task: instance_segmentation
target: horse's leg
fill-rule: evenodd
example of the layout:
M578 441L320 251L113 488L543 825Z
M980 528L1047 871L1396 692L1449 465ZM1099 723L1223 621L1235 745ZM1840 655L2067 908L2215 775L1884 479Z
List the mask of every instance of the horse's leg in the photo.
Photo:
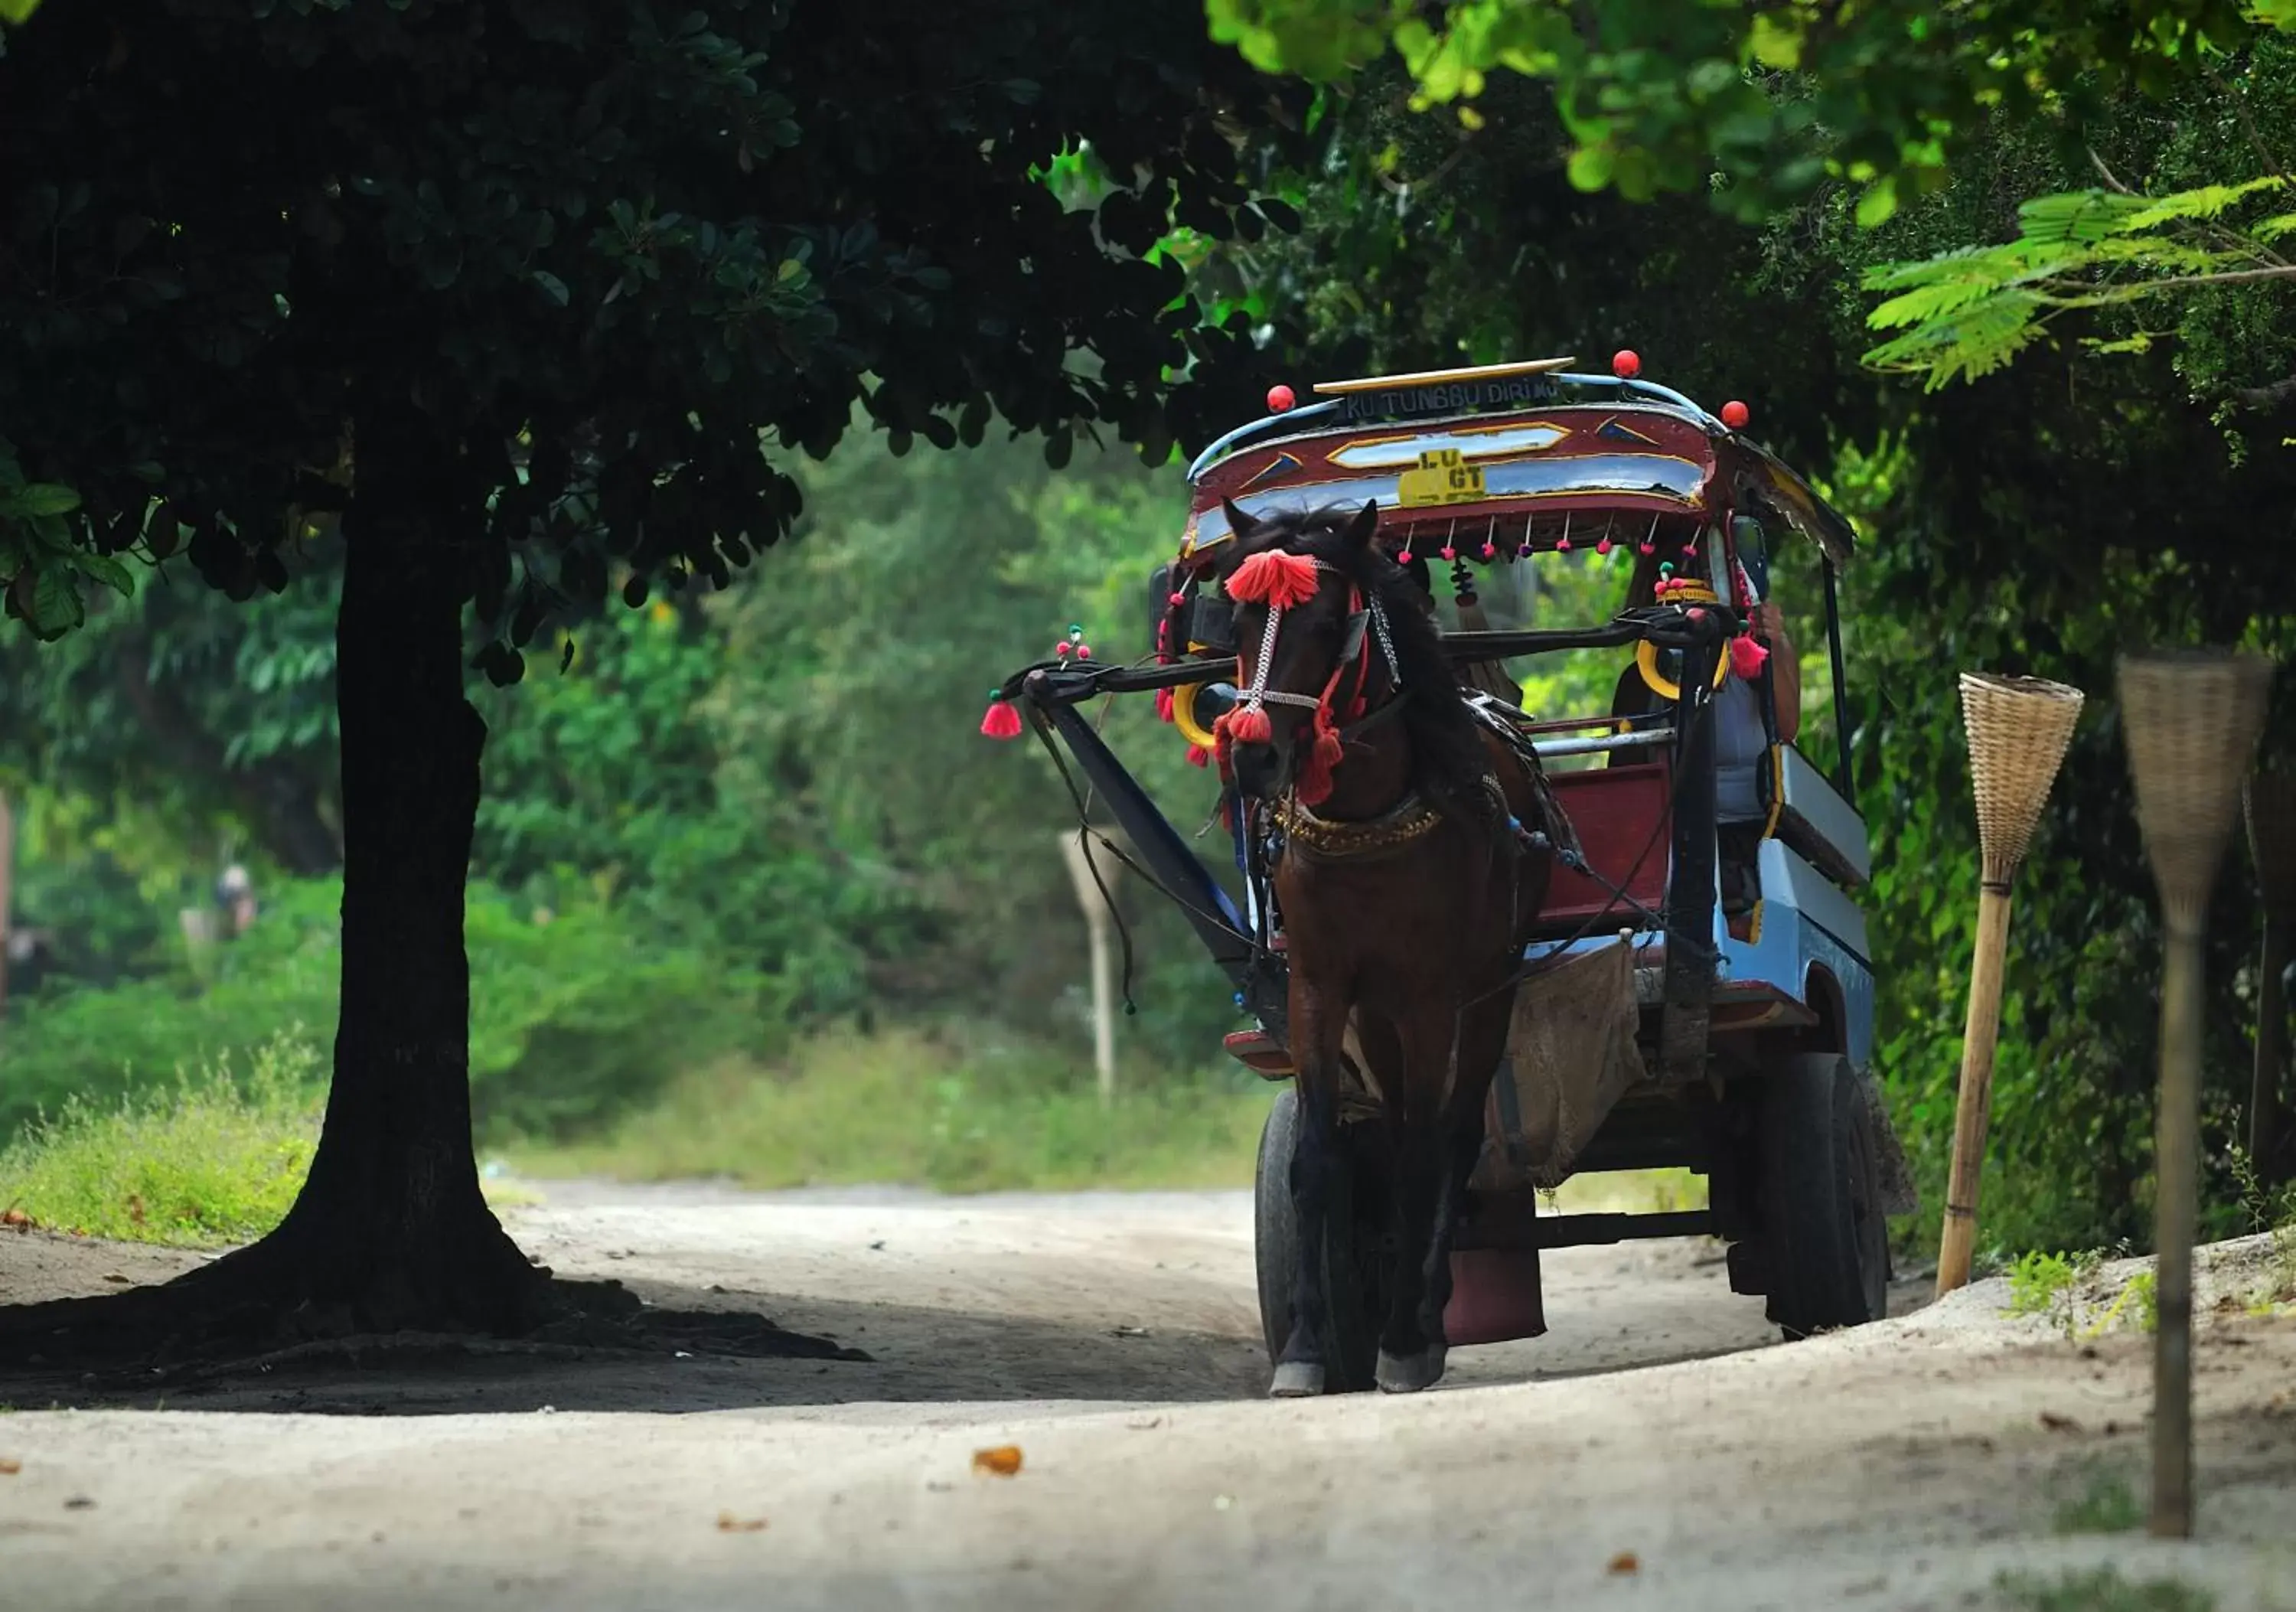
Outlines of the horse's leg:
M1376 1373L1377 1386L1385 1392L1415 1392L1439 1379L1443 1365L1440 1345L1426 1326L1427 1252L1433 1239L1448 1162L1442 1095L1452 1053L1448 1008L1421 1005L1448 1002L1449 990L1431 981L1406 1021L1399 1025L1403 1068L1388 1101L1395 1147L1396 1238L1390 1257L1389 1308L1382 1329Z
M1291 1331L1277 1362L1270 1392L1273 1397L1309 1397L1322 1394L1326 1376L1323 1351L1329 1299L1324 1278L1325 1246L1334 1172L1343 1168L1338 1108L1341 1049L1347 1018L1345 1009L1325 1010L1320 993L1303 987L1295 971L1291 1008L1291 1035L1300 1105L1300 1125L1289 1176L1298 1226L1298 1259Z
M1447 1349L1442 1319L1453 1289L1449 1259L1466 1186L1483 1138L1483 1106L1504 1043L1506 1016L1483 1007L1460 1022L1455 1050L1450 1019L1422 1023L1411 1045L1418 1059L1411 1089L1419 1100L1407 1125L1406 1142L1415 1166L1411 1172L1408 1216L1397 1257L1400 1273L1379 1364L1379 1385L1389 1392L1410 1392L1433 1386L1445 1374Z

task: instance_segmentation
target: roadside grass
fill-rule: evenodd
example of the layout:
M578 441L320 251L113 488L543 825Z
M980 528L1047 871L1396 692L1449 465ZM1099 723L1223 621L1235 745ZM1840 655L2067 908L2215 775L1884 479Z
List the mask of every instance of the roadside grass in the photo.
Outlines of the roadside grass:
M517 1175L531 1180L591 1174L638 1181L717 1177L758 1190L816 1184L912 1184L955 1192L1012 1189L1203 1188L1249 1184L1270 1093L1250 1075L1128 1082L1120 1077L1113 1106L1101 1107L1089 1072L1059 1052L946 1030L893 1029L865 1037L817 1038L800 1043L774 1066L731 1059L676 1079L657 1101L589 1138L511 1145L501 1150Z
M298 1033L278 1035L249 1056L237 1074L226 1057L104 1106L70 1097L57 1113L36 1120L0 1151L0 1213L14 1212L36 1225L118 1240L198 1246L226 1244L258 1237L279 1222L302 1183L318 1133L323 1069L319 1052Z
M2023 1573L2004 1573L1996 1586L2007 1604L2024 1612L2214 1612L2217 1598L2206 1590L2175 1580L2161 1579L2136 1582L2124 1578L2117 1567L2108 1565L2091 1569L2065 1571L2051 1580Z
M2145 1512L2127 1475L2101 1464L2091 1465L2083 1475L2079 1493L2060 1504L2054 1518L2055 1531L2062 1534L2107 1534L2125 1533L2139 1527L2145 1520Z

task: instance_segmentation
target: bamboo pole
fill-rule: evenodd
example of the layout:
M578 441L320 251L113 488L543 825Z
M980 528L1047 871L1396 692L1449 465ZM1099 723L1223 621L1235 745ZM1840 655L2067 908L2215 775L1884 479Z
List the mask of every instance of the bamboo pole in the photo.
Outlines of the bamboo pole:
M2010 885L2005 880L1982 885L1969 994L1953 1147L1938 1273L1939 1294L1965 1284L1972 1261L1977 1198L1988 1127L2011 910Z
M2159 1537L2189 1537L2193 1527L2194 1498L2191 1400L2193 1246L2197 1221L2199 1099L2202 1057L2203 941L2208 904L2263 722L2273 663L2254 654L2202 652L2122 659L2119 674L2122 719L2146 850L2159 891L2166 931L2156 1129L2156 1327L2150 1532Z
M2078 690L2040 679L1964 672L1959 680L1980 835L1981 885L1955 1123L1955 1135L1936 1280L1939 1296L1967 1284L1972 1267L2000 1015L2013 880L2068 745L2085 696Z

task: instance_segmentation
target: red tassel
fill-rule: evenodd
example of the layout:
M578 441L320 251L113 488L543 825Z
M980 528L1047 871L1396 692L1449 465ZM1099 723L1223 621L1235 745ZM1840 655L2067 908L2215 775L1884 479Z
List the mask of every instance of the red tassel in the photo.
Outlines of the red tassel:
M1272 721L1265 709L1239 708L1226 714L1218 720L1218 730L1233 744L1267 743L1273 738Z
M1209 766L1210 756L1210 751L1201 745L1191 744L1186 753L1187 763L1197 768L1205 768Z
M1278 609L1293 607L1313 599L1320 585L1320 574L1314 560L1278 550L1267 550L1251 556L1241 563L1226 582L1226 591L1232 599L1250 603L1263 603Z
M1023 725L1020 714L1008 701L999 700L991 703L979 729L982 735L995 740L1007 740L1020 736Z
M1157 690L1155 704L1160 720L1166 724L1176 722L1175 691L1169 688Z
M1333 774L1341 759L1342 745L1339 732L1332 726L1328 711L1320 708L1316 714L1316 741L1296 783L1298 797L1303 805L1312 807L1327 799L1333 786Z
M1769 654L1768 649L1749 635L1734 637L1729 644L1729 659L1732 674L1742 681L1751 682L1758 679Z

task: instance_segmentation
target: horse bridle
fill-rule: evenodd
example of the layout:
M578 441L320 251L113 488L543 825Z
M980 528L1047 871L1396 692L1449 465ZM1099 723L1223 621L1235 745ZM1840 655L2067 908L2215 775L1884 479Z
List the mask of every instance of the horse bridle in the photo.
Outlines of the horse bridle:
M1324 709L1333 699L1350 665L1360 665L1350 705L1358 714L1338 730L1343 742L1357 736L1398 709L1406 696L1384 604L1375 591L1367 595L1360 584L1349 578L1349 613L1342 627L1341 648L1331 676L1320 696L1267 688L1286 605L1269 604L1257 663L1237 711L1257 711L1273 703L1315 711ZM1362 711L1367 682L1368 659L1371 642L1375 641L1390 673L1390 698L1375 711ZM1307 556L1320 572L1345 574L1341 569L1324 560ZM1239 655L1239 679L1242 670Z

